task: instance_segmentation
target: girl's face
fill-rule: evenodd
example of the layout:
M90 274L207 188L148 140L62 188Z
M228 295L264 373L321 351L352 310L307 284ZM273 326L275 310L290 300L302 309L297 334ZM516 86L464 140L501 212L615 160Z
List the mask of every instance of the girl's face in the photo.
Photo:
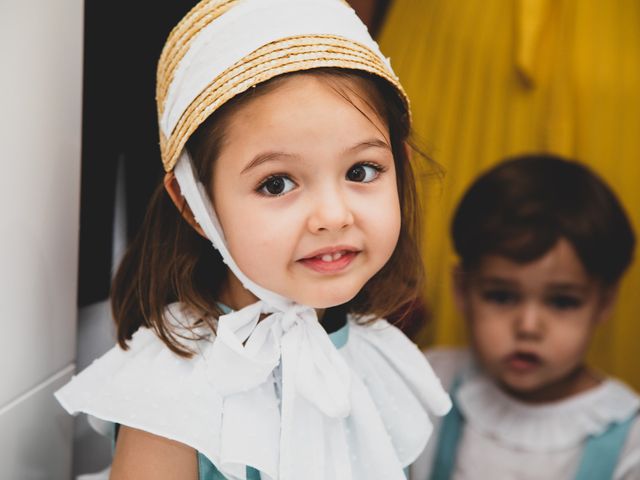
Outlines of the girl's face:
M539 259L525 264L516 263L502 256L487 255L474 272L457 278L457 299L468 323L471 341L480 364L504 389L524 401L543 402L558 400L593 386L596 380L582 364L595 327L605 318L612 301L612 294L606 295L603 288L586 272L572 245L564 239L560 239L556 245Z
M317 308L324 308L344 303L353 298L371 277L383 267L395 248L400 230L400 209L394 164L388 130L384 122L363 99L368 95L349 81L348 101L315 75L295 75L281 81L274 89L247 102L230 115L220 153L213 167L212 198L231 253L241 270L256 283L297 302ZM227 285L226 298L251 301L236 279L232 277Z

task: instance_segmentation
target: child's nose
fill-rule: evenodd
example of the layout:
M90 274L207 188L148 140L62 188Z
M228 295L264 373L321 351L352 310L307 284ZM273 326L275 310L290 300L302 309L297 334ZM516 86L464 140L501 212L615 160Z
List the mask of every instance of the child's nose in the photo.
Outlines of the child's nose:
M542 308L534 302L526 302L518 312L515 325L517 335L521 337L534 338L540 337L544 332L544 322Z
M312 210L308 219L308 228L313 233L319 233L325 231L337 231L345 228L354 223L354 217L348 201L345 197L344 193L332 189L328 189L318 194L313 205Z

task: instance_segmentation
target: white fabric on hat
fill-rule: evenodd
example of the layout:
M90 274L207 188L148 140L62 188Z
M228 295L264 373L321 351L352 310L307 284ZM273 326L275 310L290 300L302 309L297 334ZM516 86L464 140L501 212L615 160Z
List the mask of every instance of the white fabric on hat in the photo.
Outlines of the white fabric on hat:
M377 44L371 38L365 26L349 6L338 0L241 0L235 6L197 33L187 52L178 65L168 91L160 124L163 134L168 138L185 110L193 101L217 76L255 50L274 41L293 36L304 35L333 35L350 39L367 47L374 53L391 69L389 62L381 53Z

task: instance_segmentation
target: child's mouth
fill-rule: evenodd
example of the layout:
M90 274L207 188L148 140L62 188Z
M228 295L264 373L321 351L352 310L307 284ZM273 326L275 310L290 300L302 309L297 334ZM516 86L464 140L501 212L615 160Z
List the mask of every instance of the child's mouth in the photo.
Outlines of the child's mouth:
M351 249L345 249L341 250L336 250L327 252L304 258L299 261L301 264L319 273L336 273L346 268L353 260L359 252Z
M536 369L542 364L542 360L540 356L534 353L528 352L515 352L506 357L506 363L509 368L520 373L526 373Z

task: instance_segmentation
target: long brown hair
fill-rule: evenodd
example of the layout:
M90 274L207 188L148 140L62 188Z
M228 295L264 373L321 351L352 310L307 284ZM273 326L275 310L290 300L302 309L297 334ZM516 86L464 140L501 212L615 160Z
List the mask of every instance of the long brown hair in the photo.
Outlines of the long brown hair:
M181 334L164 318L166 305L177 302L214 330L215 320L221 313L216 300L228 272L217 251L185 221L160 184L152 198L140 232L129 247L114 279L111 298L113 314L117 325L117 335L120 346L127 349L126 343L140 326L152 328L173 352L188 357L191 353L180 340ZM358 316L384 317L408 308L420 294L424 277L423 265L419 251L419 214L414 173L407 148L410 126L408 111L401 97L389 83L379 77L358 71L332 68L321 68L276 77L232 99L210 116L189 139L187 146L200 181L209 186L212 176L212 165L220 150L229 116L237 107L272 90L286 77L297 75L317 75L346 100L352 103L353 94L365 102L384 120L389 130L395 165L401 212L401 229L397 245L391 257L382 269L374 275L348 304L348 311ZM416 159L425 158L419 154Z

